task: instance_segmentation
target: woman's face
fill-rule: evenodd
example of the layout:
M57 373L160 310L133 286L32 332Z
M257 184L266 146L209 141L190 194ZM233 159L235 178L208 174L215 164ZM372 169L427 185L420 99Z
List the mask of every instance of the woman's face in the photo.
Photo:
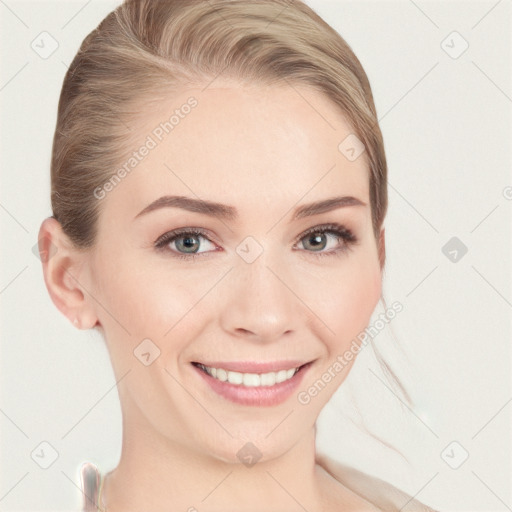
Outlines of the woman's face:
M101 203L97 244L88 256L84 281L89 285L90 302L105 336L117 379L125 377L118 383L125 424L154 429L161 437L196 452L236 463L238 450L250 441L267 460L283 453L311 431L320 411L348 374L354 359L333 373L333 365L367 325L381 293L381 271L377 246L372 229L366 154L350 161L337 147L352 132L334 106L320 94L302 87L244 87L227 83L221 86L213 84L207 88L182 91L137 124L133 158L116 184L96 193ZM192 363L255 374L270 374L263 377L230 375L228 380L242 379L242 384L223 382L223 370L214 379ZM288 381L272 385L273 370L291 369L312 362ZM307 392L330 369L333 379L315 394ZM304 206L342 197L355 199L318 208ZM202 200L225 206L206 211L194 202ZM172 240L163 236L178 229L190 232ZM184 202L159 199L168 196L188 197L189 209ZM310 400L299 399L306 392Z

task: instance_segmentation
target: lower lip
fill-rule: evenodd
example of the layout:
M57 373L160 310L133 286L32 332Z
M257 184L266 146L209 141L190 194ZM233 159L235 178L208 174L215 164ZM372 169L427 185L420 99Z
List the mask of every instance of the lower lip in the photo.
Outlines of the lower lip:
M211 376L193 364L192 366L213 390L219 395L231 401L242 405L257 406L272 406L277 405L287 400L290 396L298 387L303 378L304 374L309 370L311 363L307 363L291 378L283 382L270 386L247 387L242 385L238 385L232 384L227 381L221 381Z

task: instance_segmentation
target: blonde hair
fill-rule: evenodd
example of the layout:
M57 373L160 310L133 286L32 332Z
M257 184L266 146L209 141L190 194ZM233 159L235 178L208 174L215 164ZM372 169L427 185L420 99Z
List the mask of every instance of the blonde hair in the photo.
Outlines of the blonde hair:
M110 14L84 40L65 77L60 98L51 165L53 215L76 247L85 248L94 245L97 218L101 204L92 193L110 177L127 152L132 138L129 126L137 117L137 106L169 96L169 91L194 83L208 84L219 75L245 83L267 84L288 83L310 86L330 98L351 125L356 136L363 142L370 169L370 198L374 233L377 238L387 210L386 158L370 85L361 64L346 42L310 8L299 0L208 0L127 0Z
M363 142L369 170L369 187L373 232L378 242L387 208L387 167L382 135L379 127L372 93L367 76L359 60L344 39L309 7L300 0L127 0L112 12L85 38L65 77L60 97L51 164L51 199L54 218L60 222L64 232L77 248L85 249L94 245L101 203L93 192L105 183L128 152L133 138L129 125L134 123L143 105L156 105L171 92L193 84L207 85L220 75L244 84L290 84L307 86L325 95L345 118L356 136ZM393 372L374 347L377 357L387 376L391 376L406 399L410 399Z

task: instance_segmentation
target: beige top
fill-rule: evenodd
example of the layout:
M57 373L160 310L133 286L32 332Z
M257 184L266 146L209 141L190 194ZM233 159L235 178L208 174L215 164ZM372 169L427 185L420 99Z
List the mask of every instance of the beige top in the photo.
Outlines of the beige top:
M317 456L316 461L339 482L378 508L386 512L438 512L408 495L387 482L340 463L323 455ZM83 499L83 505L82 512L105 512L98 502L100 491L104 477L93 463L86 462L81 465L81 472Z

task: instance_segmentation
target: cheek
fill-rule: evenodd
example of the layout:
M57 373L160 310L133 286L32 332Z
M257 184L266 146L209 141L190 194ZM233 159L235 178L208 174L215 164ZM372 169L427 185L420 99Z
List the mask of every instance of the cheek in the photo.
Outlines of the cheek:
M96 261L95 276L95 297L101 305L97 310L109 344L119 357L129 362L133 357L133 351L143 340L150 339L160 350L162 357L159 362L166 360L166 353L179 353L181 344L185 344L201 327L196 316L202 305L199 301L218 280L217 274L213 272L201 277L190 272L181 271L171 272L165 263L147 265L143 258L130 257L128 247L126 252L117 251L117 258L98 257Z
M339 277L332 280L329 288L325 291L324 308L322 315L326 323L334 333L331 350L338 353L344 350L367 326L381 295L381 276L379 268L373 260L361 261L340 273Z

